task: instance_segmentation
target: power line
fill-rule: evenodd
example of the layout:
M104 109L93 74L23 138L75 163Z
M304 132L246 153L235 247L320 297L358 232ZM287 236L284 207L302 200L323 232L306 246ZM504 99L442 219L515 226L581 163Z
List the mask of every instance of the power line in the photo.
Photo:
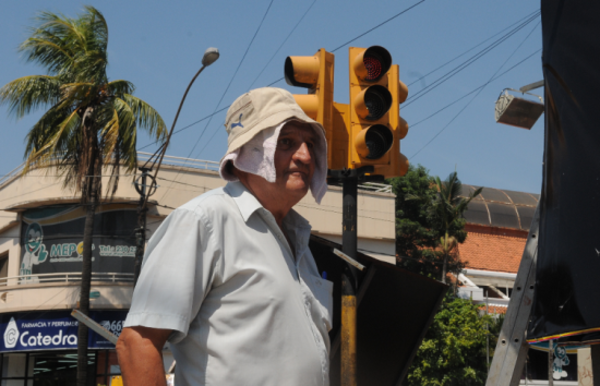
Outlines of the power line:
M406 102L403 107L405 108L436 88L475 62L498 46L534 20L536 19L539 14L537 13L503 36L456 67L440 77L426 87L420 90L410 98Z
M375 30L393 20L424 2L426 0L420 0L420 1L407 8L396 14L372 28L350 40L336 48L331 51L333 53L360 38Z
M234 80L249 51L257 35L261 28L272 5L274 0L271 0L260 23L247 47L237 67L226 88L218 102L215 110L206 124L194 146L190 152L187 158L191 158L190 157L204 134L217 110Z
M420 1L403 10L372 28L350 40L336 48L330 51L331 53L335 52L349 44L362 37L391 21L403 14L407 12L426 0L420 0ZM269 87L283 80L285 78L282 77L268 84L267 87Z
M533 16L534 14L539 13L539 11L535 11L530 14L522 18L493 35L484 40L450 60L440 65L434 69L423 75L414 81L408 84L407 86L410 86L416 83L435 72L458 59L478 47L507 30L516 25Z
M274 0L271 0L260 23L255 32L244 53L229 83L224 91L215 108L215 111L210 115L209 119L193 147L190 152L186 158L190 158L192 154L209 125L212 120L212 118L215 114L235 78L249 51L269 12ZM161 199L164 199L169 190L166 190ZM179 170L177 174L179 174Z
M400 16L405 13L414 8L418 5L424 2L426 0L420 0L420 1L408 7L389 18L375 26L366 31L351 39L345 43L330 51L332 53L333 53L353 42L358 39L377 29ZM198 157L214 137L217 133L213 133L213 134L209 140L197 155ZM285 78L282 77L268 84L267 87L269 87L279 82Z
M304 19L305 17L313 7L317 0L313 0L313 1L309 7L305 12L280 45L259 73L251 84L248 89L252 89L252 87L265 70L267 67L272 61L276 55L291 36Z
M423 119L417 122L410 125L411 129L423 122L429 119L443 111L449 107L453 105L482 88L486 86L489 83L487 82L482 85L477 87L461 97L450 103ZM540 48L520 61L492 79L492 81L496 80L520 65L532 57L537 53L539 53L542 49Z
M431 143L457 118L473 101L481 92L494 78L497 74L512 57L516 52L525 42L537 28L540 23L538 23L515 49L511 54L496 71L484 85L478 91L468 103L447 123L436 135L408 159L414 158L417 155L426 147Z

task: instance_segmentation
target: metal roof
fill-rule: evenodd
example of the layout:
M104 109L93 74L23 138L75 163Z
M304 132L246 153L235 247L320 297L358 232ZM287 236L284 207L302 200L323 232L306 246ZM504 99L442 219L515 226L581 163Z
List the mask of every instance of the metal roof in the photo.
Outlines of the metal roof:
M472 200L464 214L467 222L468 223L497 227L524 230L528 231L540 196L539 194L511 191L484 187L482 193ZM463 184L461 196L467 196L479 187Z

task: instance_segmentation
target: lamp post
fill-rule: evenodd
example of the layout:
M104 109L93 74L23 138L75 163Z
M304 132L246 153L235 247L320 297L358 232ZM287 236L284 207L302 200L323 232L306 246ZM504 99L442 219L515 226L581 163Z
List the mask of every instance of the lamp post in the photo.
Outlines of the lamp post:
M152 195L156 190L156 177L161 165L172 135L183 104L192 85L203 70L217 60L220 55L217 48L211 47L206 50L202 59L202 66L192 79L184 93L170 130L165 141L148 161L139 169L142 173L135 182L136 191L140 194L140 199L138 207L138 228L136 228L136 253L134 261L134 287L137 282L140 273L142 260L144 253L146 237L146 221L147 203L148 197ZM160 151L160 155L149 168L147 164L154 159ZM149 174L154 167L157 160L159 160L153 175ZM150 185L147 185L147 178L150 177L151 181Z

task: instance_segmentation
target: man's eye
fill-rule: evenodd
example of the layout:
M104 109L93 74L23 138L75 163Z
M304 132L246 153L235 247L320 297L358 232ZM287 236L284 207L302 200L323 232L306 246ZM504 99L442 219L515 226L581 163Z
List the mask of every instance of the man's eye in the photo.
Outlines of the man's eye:
M306 142L307 147L310 149L314 149L315 146L313 142Z
M292 140L288 138L284 138L280 139L279 143L284 146L290 146L292 144Z

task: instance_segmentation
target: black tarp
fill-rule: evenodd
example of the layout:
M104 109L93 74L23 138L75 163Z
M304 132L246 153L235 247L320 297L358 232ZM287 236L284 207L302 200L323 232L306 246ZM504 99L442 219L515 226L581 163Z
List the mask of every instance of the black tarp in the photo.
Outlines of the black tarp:
M543 37L543 69L545 81L545 140L544 171L541 203L540 233L534 304L527 339L531 341L568 335L570 340L587 341L595 337L583 333L600 328L600 229L600 126L598 121L600 106L600 1L584 1L545 0L541 2Z

